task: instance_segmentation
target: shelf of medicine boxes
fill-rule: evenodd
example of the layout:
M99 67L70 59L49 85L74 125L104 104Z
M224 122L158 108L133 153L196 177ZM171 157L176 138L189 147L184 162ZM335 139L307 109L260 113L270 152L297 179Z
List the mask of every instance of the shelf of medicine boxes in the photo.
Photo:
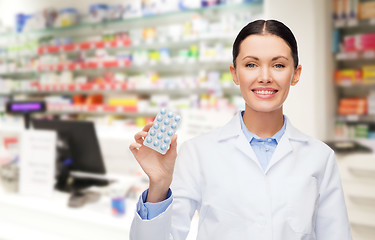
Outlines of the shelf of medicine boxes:
M253 0L240 3L230 3L192 9L188 9L157 14L150 14L142 16L130 17L102 22L84 23L80 23L75 25L56 28L41 29L18 33L6 33L0 34L0 38L12 38L16 39L23 36L30 35L53 35L60 32L65 35L74 31L77 32L81 32L87 29L92 29L93 32L118 26L122 27L127 26L127 27L136 26L136 27L150 25L154 25L161 21L161 22L166 21L170 22L172 18L174 22L182 22L192 16L198 14L210 17L229 12L237 12L246 11L255 15L263 12L263 0Z
M172 18L174 24L179 22L184 23L188 19L192 19L194 15L198 14L209 19L218 18L218 13L222 14L230 12L236 12L237 14L243 12L250 15L258 14L263 12L262 0L253 0L255 1L233 4L227 4L195 9L159 14L128 18L103 22L91 23L82 23L72 26L37 30L19 33L14 33L0 34L0 39L10 39L13 45L17 42L21 42L29 37L48 36L82 36L96 35L106 33L110 30L113 32L117 30L120 31L135 29L141 27L154 26L165 25L165 23L170 24ZM16 46L16 51L0 51L0 59L8 59L29 56L34 56L38 54L49 53L71 52L83 50L85 51L93 49L104 48L108 49L113 48L129 47L129 41L118 41L106 42L102 41L92 42L85 42L60 46L39 46L35 41L27 44L29 49L18 51ZM183 39L171 39L175 41L168 41L168 45L184 44L193 43L202 40L220 40L220 37L226 37L233 41L233 37L229 38L227 33L223 31L222 36L202 36ZM145 42L144 47L149 46L157 47L155 42ZM143 45L138 40L133 42L133 46ZM236 29L235 24L243 24L237 20L231 28ZM166 39L160 39L159 44L165 44Z
M338 20L334 21L334 28L340 32L339 36L340 35L352 35L360 33L374 32L375 26L375 18L369 19L364 19L362 20L356 18L345 20ZM367 50L362 52L350 51L352 52L340 52L336 54L336 60L339 61L362 60L375 60L375 49L371 50Z
M141 95L160 94L164 94L180 96L188 96L192 94L205 94L210 92L211 88L204 84L195 87L191 86L190 87L162 86L158 87L148 86L144 86L140 87L135 84L121 83L104 83L100 84L90 83L81 83L59 84L40 84L37 82L31 82L29 89L23 89L13 90L6 92L0 92L0 95L4 95L4 96L16 94L38 95L61 94L66 95L99 93L104 94L109 94L118 92L125 93L136 93ZM223 92L230 95L235 94L240 94L239 88L227 82L225 85L220 87Z
M352 18L354 19L343 20L345 19L334 21L334 26L336 29L355 28L370 28L375 26L375 18L361 20L356 18Z
M17 41L22 41L26 36L39 35L71 35L75 31L87 36L89 34L81 29L89 29L96 34L104 32L99 30L106 30L110 28L115 32L115 26L122 31L126 25L130 30L140 26L154 25L158 26L157 22L165 20L170 24L170 18L182 22L198 13L204 16L214 16L218 11L223 12L236 12L237 15L241 10L247 14L258 14L262 12L262 3L259 1L254 3L246 3L212 7L158 15L128 19L103 23L83 24L65 28L41 30L18 34L6 34L0 35L0 37L14 38ZM122 41L103 42L105 41L89 42L82 42L70 45L60 46L45 46L36 48L35 51L19 52L2 55L6 58L11 57L36 56L46 54L55 54L82 51L91 51L102 48L118 50L124 50L157 48L166 44L166 40L159 39L155 42L146 41L144 42L136 41L130 42L126 39ZM94 69L98 71L113 69L120 69L128 71L144 71L144 67L140 66L132 66L128 60L111 60L113 61L60 64L44 66L35 66L31 69L7 69L0 74L4 77L26 74L38 75L41 72L60 71L68 69L74 71L81 72L86 70L91 73ZM153 69L160 71L174 71L179 72L188 70L195 71L199 69L212 70L228 70L230 60L227 61L191 62L169 65L171 64L153 63L147 65L148 70ZM146 113L138 113L133 109L127 109L122 107L98 106L57 106L50 106L50 110L58 112L67 112L110 113L119 113L127 115L137 115ZM198 43L202 41L223 42L232 42L234 38L234 34L223 33L220 35L211 36L213 35L189 36L183 39L172 39L172 41L168 41L168 46L179 47ZM234 94L238 94L239 90L234 88L224 89L224 91ZM135 91L141 93L155 93L155 89L147 90L143 89ZM91 91L98 91L94 88L102 88L99 86L93 86L94 90L87 90L87 94ZM61 87L56 86L57 92L61 93ZM205 89L196 89L195 92L204 91L208 91ZM178 92L169 90L168 94ZM105 92L115 91L106 89ZM53 93L55 87L51 86ZM42 90L36 93L42 93Z
M218 42L229 45L232 43L235 36L235 33L226 32L225 35L220 34L214 35L198 35L184 36L183 39L173 39L167 43L165 39L157 39L154 41L148 41L142 42L128 39L108 41L91 41L61 45L39 46L37 52L33 54L40 56L51 54L60 54L81 51L92 51L100 49L106 49L107 51L111 49L130 51L145 49L159 49L168 45L168 49L182 48L188 46L196 45L202 42L209 43L213 42L217 43ZM73 62L61 64L40 64L27 68L17 68L12 65L3 67L0 71L0 76L28 75L42 72L70 70L71 71L79 71L87 69L92 70L99 70L109 68L128 68L125 70L134 71L136 70L141 71L145 68L132 65L129 59L113 59L111 60L78 62ZM214 60L209 63L207 62L197 62L191 61L187 62L189 69L198 68L210 69L210 64L212 69L216 69L223 60L220 56L219 60ZM170 69L170 62L163 63L151 62L151 67L159 69L161 68ZM184 66L183 69L178 69L178 71L185 69L186 71L186 63L177 61L177 65ZM174 70L177 70L174 61ZM24 56L22 52L20 57Z
M159 49L168 46L168 49L182 48L188 46L197 45L201 43L218 43L225 44L229 46L231 45L236 34L235 32L221 31L215 34L209 33L185 35L168 39L161 37L153 39L131 39L125 36L123 39L110 41L86 41L63 45L54 45L40 46L26 52L4 53L1 55L4 60L15 58L32 57L54 54L62 54L69 53L94 51L100 49L104 49L109 52L118 51L128 51L144 49ZM79 63L73 62L62 64L39 64L37 63L25 68L17 68L14 63L7 64L3 64L0 69L0 76L7 77L17 75L29 75L36 74L47 71L59 71L68 70L79 71L87 69L93 70L97 70L109 68L121 68L130 66L130 60L119 60L116 59L112 60L81 62ZM180 69L178 70L197 68L207 68L207 61L203 67L201 63L191 65L187 68ZM163 64L159 65L154 63L151 67L160 68L165 67L171 69L168 64ZM211 65L214 69L218 67L214 60ZM135 69L126 69L130 71ZM222 59L220 56L218 59Z
M46 64L26 69L8 69L0 72L0 77L30 76L34 76L44 72L56 72L68 70L80 73L98 73L110 70L120 70L128 72L141 72L153 70L156 70L160 72L166 72L170 73L177 72L196 72L200 70L223 70L228 71L231 59L213 59L208 61L204 60L204 61L198 59L194 60L192 59L185 61L177 61L163 62L151 61L143 63L142 65L132 64L130 60L126 59L118 59L99 61L75 62L60 64Z
M368 50L361 52L355 52L357 51L349 52L341 52L336 54L336 60L339 61L353 61L362 60L375 61L375 49L373 50Z
M355 123L370 123L374 124L375 122L375 115L339 115L341 116L337 116L336 120L340 122Z
M339 52L334 55L336 69L359 69L366 65L375 65L375 49L367 49L362 51L357 51ZM356 19L347 19L349 20L334 21L334 27L337 32L338 30L338 35L341 39L341 44L345 36L361 34L374 32L375 19L366 19L362 20ZM348 97L359 97L366 98L368 95L370 90L374 88L375 84L371 83L362 83L361 79L355 82L352 78L350 81L340 81L335 84L338 95L337 97L343 96ZM375 116L371 115L358 115L355 114L351 115L336 115L336 120L337 122L375 124Z

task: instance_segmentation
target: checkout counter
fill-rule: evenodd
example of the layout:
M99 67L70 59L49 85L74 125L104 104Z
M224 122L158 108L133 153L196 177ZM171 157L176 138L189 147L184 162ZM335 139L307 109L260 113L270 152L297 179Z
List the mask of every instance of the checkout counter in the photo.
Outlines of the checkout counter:
M0 194L0 226L1 230L0 235L0 239L14 240L29 239L63 240L72 239L127 239L129 235L129 230L135 209L136 199L129 198L125 200L126 207L126 211L124 215L115 215L111 209L111 198L105 194L105 190L95 190L102 195L99 200L93 203L88 203L79 208L73 208L68 206L70 194L57 191L54 191L51 197L45 197L27 196L16 193L6 193L2 188ZM131 183L134 179L121 178L123 182Z
M99 240L108 239L115 240L119 239L124 240L129 239L129 233L139 195L147 186L144 175L140 174L140 168L127 147L133 140L133 133L123 137L113 134L119 129L102 129L97 132L107 171L105 177L113 182L106 186L94 186L88 189L101 197L93 202L88 202L80 207L69 207L71 193L54 190L52 194L46 197L27 194L21 194L17 192L0 179L0 239L11 240L37 239L42 240L76 240L86 239ZM115 214L112 209L112 192L114 184L127 192L125 200L125 214ZM7 138L9 144L18 145L16 140L19 135L19 130L9 128L1 130L2 136ZM188 239L195 239L199 219L195 217L192 224L192 230ZM137 129L127 129L135 133Z

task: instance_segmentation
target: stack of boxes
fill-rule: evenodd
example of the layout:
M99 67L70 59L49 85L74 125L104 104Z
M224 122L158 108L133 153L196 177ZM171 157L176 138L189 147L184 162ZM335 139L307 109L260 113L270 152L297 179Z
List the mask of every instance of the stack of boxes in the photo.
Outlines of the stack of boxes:
M336 70L334 74L334 79L336 84L341 85L363 84L375 84L375 65L367 65L360 68L354 69L344 69Z
M371 19L375 18L375 1L372 1L360 2L357 0L333 0L334 11L333 12L333 19L336 21L349 21L355 19L361 19L359 20L367 19Z
M339 100L339 106L338 111L339 115L363 115L367 114L368 110L368 107L367 98L343 98Z

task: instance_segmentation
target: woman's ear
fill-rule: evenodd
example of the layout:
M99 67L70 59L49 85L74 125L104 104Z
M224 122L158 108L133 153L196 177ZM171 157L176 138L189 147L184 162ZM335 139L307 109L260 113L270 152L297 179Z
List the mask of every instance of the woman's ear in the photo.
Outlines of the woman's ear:
M293 78L291 82L291 85L294 86L298 83L301 75L302 67L301 65L298 65L294 72Z
M237 76L236 69L233 65L232 63L230 66L230 70L232 77L233 80L236 85L239 85L239 82Z

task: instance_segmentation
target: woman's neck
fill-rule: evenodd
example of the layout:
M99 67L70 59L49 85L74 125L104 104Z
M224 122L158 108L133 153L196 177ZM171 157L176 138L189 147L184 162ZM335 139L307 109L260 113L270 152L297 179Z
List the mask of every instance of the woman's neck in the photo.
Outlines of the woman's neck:
M282 108L272 112L258 112L251 109L246 106L244 115L243 116L243 120L248 130L263 139L269 137L271 137L277 133L282 127L284 123L283 112Z

